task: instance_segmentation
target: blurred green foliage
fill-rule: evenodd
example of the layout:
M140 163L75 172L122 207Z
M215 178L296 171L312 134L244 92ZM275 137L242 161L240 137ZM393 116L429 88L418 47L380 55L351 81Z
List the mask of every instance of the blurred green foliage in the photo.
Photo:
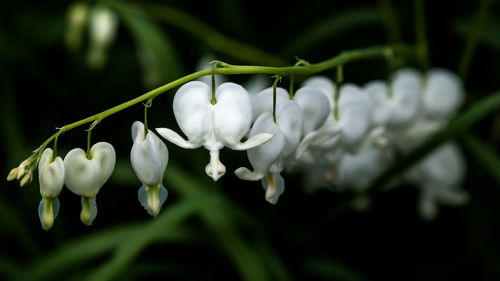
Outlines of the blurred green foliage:
M47 232L40 228L37 213L39 195L36 181L21 189L14 183L3 182L0 189L0 280L141 280L156 279L195 280L498 280L500 276L500 207L499 169L500 119L498 113L500 62L499 1L492 1L480 19L484 21L484 33L475 28L482 1L445 1L425 2L427 37L431 65L457 71L468 45L472 48L466 86L468 93L465 109L450 125L402 162L410 164L446 139L457 138L467 152L468 172L465 186L470 193L471 202L463 208L443 208L435 222L423 222L416 213L417 190L409 185L385 192L373 188L371 207L364 212L353 211L350 204L354 195L321 190L311 195L301 188L300 175L286 174L286 192L275 207L265 202L260 184L237 180L230 172L215 184L203 173L208 154L200 150L189 151L167 144L171 155L164 182L171 194L157 219L150 218L136 200L139 183L130 166L128 157L132 143L130 131L131 122L142 119L143 108L139 105L108 118L93 130L93 139L108 141L114 145L118 156L116 171L98 195L99 214L92 228L79 223L79 199L65 189L60 196L61 210L53 229ZM195 70L198 60L207 54L228 63L274 65L294 64L296 57L314 62L333 57L343 50L395 43L415 44L413 1L338 1L316 0L298 2L262 1L115 1L83 1L91 5L106 5L118 14L119 26L115 40L109 49L107 64L100 69L93 69L87 64L88 39L85 31L81 47L70 52L64 44L69 2L12 1L3 5L0 15L0 144L2 148L0 170L5 175L60 126L101 111ZM383 60L352 63L344 67L345 81L361 83L388 76ZM150 127L176 126L171 109L173 90L156 99L149 113ZM61 153L73 148L86 146L85 128L78 128L58 139ZM229 172L246 163L245 154L223 150L222 154ZM383 176L389 179L403 167L399 166ZM230 78L242 83L250 78L243 75ZM334 71L323 73L334 77Z

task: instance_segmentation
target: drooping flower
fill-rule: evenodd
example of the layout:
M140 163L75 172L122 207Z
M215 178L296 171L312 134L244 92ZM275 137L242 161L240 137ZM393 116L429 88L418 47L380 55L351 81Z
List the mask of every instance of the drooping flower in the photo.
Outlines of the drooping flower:
M451 117L458 109L462 104L465 96L462 82L457 75L445 69L430 69L427 73L424 85L423 98L424 106L427 119L436 120L442 120Z
M283 162L293 155L300 141L303 128L303 113L301 109L295 101L287 100L279 104L276 109L276 122L274 122L272 112L264 112L258 117L250 132L250 137L263 133L270 133L275 136L272 140L264 144L248 150L247 152L248 158L253 168L253 172L243 166L239 168L234 172L240 179L256 181L261 180L263 186L266 191L265 197L268 202L272 204L276 204L280 195L284 192L284 180L280 174L283 169Z
M173 143L183 148L192 149L203 146L210 151L210 162L205 169L206 173L216 181L226 172L225 166L219 160L219 151L225 146L235 150L246 150L262 144L270 140L274 135L265 133L256 135L244 142L240 142L250 128L252 120L252 104L246 90L242 87L234 83L224 83L215 90L216 103L211 104L212 94L208 85L200 81L192 81L181 86L174 96L173 106L174 114L178 124L182 131L188 138L188 140L183 139L180 135L168 128L156 128L157 132L163 137Z
M91 225L97 214L96 200L96 196L100 189L105 183L111 175L115 166L116 156L115 151L112 145L106 142L100 142L93 145L88 154L80 148L72 149L66 156L63 162L65 171L65 183L69 190L82 197L82 211L80 215L81 221L87 225Z
M407 174L407 179L411 182L418 186L421 190L419 202L419 210L422 217L426 219L432 219L437 215L438 207L438 203L455 206L463 204L467 202L468 196L467 192L459 187L465 178L465 161L457 145L453 143L446 143L427 156L413 167Z
M132 134L133 144L130 155L133 169L138 178L143 184L138 193L138 198L142 206L147 210L149 214L155 217L157 216L168 195L166 188L162 185L163 176L168 163L169 156L168 151L166 146L152 131L148 130L146 136L143 122L135 121L132 126Z
M60 156L54 157L52 149L46 148L42 154L38 166L40 193L42 197L39 206L39 216L43 230L47 230L51 228L55 219L58 214L60 204L57 198L61 191L64 185L65 173L63 161Z

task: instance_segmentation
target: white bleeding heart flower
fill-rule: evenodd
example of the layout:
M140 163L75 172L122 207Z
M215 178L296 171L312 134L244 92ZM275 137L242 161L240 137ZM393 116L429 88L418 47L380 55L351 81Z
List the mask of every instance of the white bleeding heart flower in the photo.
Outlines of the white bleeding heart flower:
M336 184L343 187L347 187L359 192L364 190L368 185L384 168L387 163L383 159L382 151L374 146L363 149L356 154L351 154L347 153L343 155L342 159L337 166L336 173Z
M465 160L457 145L453 143L446 143L427 156L409 171L406 178L411 182L420 187L421 191L419 206L420 213L426 219L431 219L435 217L437 213L438 203L450 205L460 205L466 203L468 196L466 192L459 188L465 177Z
M65 173L63 161L59 156L54 158L52 149L46 148L42 154L38 166L40 193L42 197L39 206L39 216L43 230L47 230L51 228L55 219L58 214L60 204L57 198L61 191L64 185Z
M322 126L330 114L331 110L328 99L318 87L305 86L298 89L294 95L294 99L301 108L303 112L304 116L304 123L303 128L302 135L305 136L318 129Z
M330 79L324 76L311 76L302 83L302 87L309 86L316 87L320 89L327 99L328 99L330 107L333 108L335 95L336 87L335 83Z
M205 83L198 81L192 81L181 86L174 96L173 107L175 117L181 129L188 139L184 139L174 131L166 128L156 128L157 132L167 140L183 148L192 149L203 146L210 151L210 162L205 169L206 173L216 181L226 172L225 166L219 160L219 151L225 146L235 150L246 150L265 143L271 139L274 135L265 133L257 135L242 143L240 141L249 131L252 121L252 104L246 89L234 83L224 83L215 90L216 104L211 103L212 96L210 87Z
M240 179L249 180L262 180L262 184L266 192L266 199L270 204L275 204L280 196L284 191L284 181L280 174L283 169L283 162L293 154L298 146L303 128L303 114L301 109L296 102L288 100L281 103L276 109L276 122L274 122L272 112L264 112L258 117L250 132L250 136L263 133L269 133L275 136L271 141L260 146L248 150L247 153L249 160L254 170L251 171L243 167L238 168L235 173Z
M388 90L387 85L384 81L376 80L365 84L364 89L367 94L371 99L372 103L372 125L376 127L379 126L386 126L391 118L391 113L393 109L393 103L394 99L391 99L388 94L389 88Z
M143 185L138 192L138 198L142 206L147 210L149 214L155 217L157 216L163 204L166 200L168 193L162 182L165 170L167 166L169 157L168 151L166 145L154 133L149 130L145 136L144 123L137 121L132 124L132 134L133 144L130 155L132 167L135 173Z
M195 71L199 71L208 69L212 69L213 65L212 64L215 60L216 62L216 57L212 54L204 54L198 61L195 67ZM226 76L220 75L215 75L215 85L216 87L227 81L227 80ZM205 83L210 85L212 80L212 76L210 75L206 75L198 78L195 80L201 81Z
M254 121L264 112L273 112L273 87L270 87L263 90L253 96L252 101L253 114L252 120ZM276 107L285 101L289 100L289 95L288 91L280 87L276 87Z
M327 129L334 131L342 130L338 136L334 136L330 142L332 145L342 145L343 148L347 150L356 150L368 132L371 126L371 105L368 95L360 88L352 84L343 84L340 89L340 93L338 109L338 120L335 118L330 119L330 122L325 123Z
M422 117L423 113L422 87L422 81L420 73L413 69L404 68L396 71L392 77L391 90L392 94L391 101L391 117L388 123L389 126L395 129L407 128L418 121Z
M430 69L426 76L423 98L424 105L426 113L426 117L430 119L436 120L446 119L452 116L458 109L462 105L465 94L464 87L459 77L455 74L445 69Z
M88 61L91 66L95 68L101 68L105 63L107 59L107 50L115 39L118 27L118 16L108 7L101 5L97 5L90 11L89 28L89 46Z
M310 145L318 144L333 138L341 132L341 129L334 126L327 126L333 123L333 97L335 89L333 82L326 78L321 77L317 77L307 81L307 86L304 86L297 90L295 95L295 99L304 112L304 117L303 138L296 151L296 158L299 159L303 157L303 154ZM329 94L327 91L333 91Z
M110 177L114 168L116 160L116 156L115 151L112 145L106 142L99 142L92 146L88 154L83 150L79 148L75 148L68 153L63 161L65 172L65 183L69 190L78 195L82 196L82 211L80 215L81 221L87 225L91 225L97 214L97 210L95 198L100 189Z
M283 168L280 158L284 150L286 143L285 136L278 126L273 120L273 115L269 112L263 112L257 119L251 129L249 135L251 137L261 133L269 133L275 136L268 142L264 144L248 150L247 151L248 158L253 168L253 172L243 167L237 169L235 173L240 179L256 181L264 178L269 171L276 172L280 172Z

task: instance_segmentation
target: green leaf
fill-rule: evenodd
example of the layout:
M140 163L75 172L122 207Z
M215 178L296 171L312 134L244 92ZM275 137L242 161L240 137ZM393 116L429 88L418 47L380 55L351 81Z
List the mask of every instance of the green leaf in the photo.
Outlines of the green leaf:
M136 232L140 225L129 225L111 228L107 230L94 233L74 240L62 245L57 249L43 255L41 259L36 260L33 264L25 268L24 274L19 276L19 280L42 280L50 278L56 274L64 272L104 254L110 251L123 241L128 237Z
M390 165L384 172L374 179L367 189L367 192L371 191L378 187L384 186L388 181L408 168L441 144L466 132L470 127L483 118L500 107L500 90L477 102L471 106L468 110L457 117L449 123L446 127L439 131L425 142L396 162Z
M291 55L295 55L300 54L320 44L326 40L332 40L343 33L348 32L360 27L381 23L381 19L377 9L371 8L357 8L350 10L345 10L331 14L320 21L308 27L294 38L294 40L285 45L286 47L284 53Z
M497 183L500 187L500 157L496 151L489 145L476 136L472 134L465 134L462 138L464 144L467 148L474 156L477 162L483 166L484 168Z
M328 280L347 281L360 281L367 280L357 273L345 266L338 262L330 260L322 259L314 259L305 263L305 268L311 275L323 278Z
M213 204L214 196L194 196L190 198L171 205L158 216L157 218L146 225L137 233L128 237L127 241L120 244L112 258L90 273L87 280L111 280L125 270L134 260L144 248L159 238L171 240L173 237L175 242L185 237L189 237L188 233L183 232L178 225L196 211L203 208L208 204Z
M170 39L163 31L161 27L154 23L141 9L129 4L121 2L111 2L115 8L119 11L121 18L135 41L138 53L138 57L143 69L143 80L146 87L154 87L180 77L185 71L183 65L180 60Z

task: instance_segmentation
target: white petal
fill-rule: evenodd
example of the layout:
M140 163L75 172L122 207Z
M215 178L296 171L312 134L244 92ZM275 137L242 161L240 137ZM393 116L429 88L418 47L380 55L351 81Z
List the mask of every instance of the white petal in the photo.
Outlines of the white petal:
M371 125L371 111L367 96L362 89L352 84L346 84L342 86L340 91L339 108L340 121L343 127L342 138L342 142L349 147L355 147L363 140Z
M43 152L39 162L38 170L39 174L40 194L45 198L56 198L61 191L64 185L65 172L64 167L63 160L59 156L55 158L53 162L51 162L53 157L53 152L51 148L46 148Z
M386 83L383 81L376 80L369 83L365 85L364 89L367 94L371 97L372 103L372 124L375 126L382 126L386 125L390 118L391 111L391 107L389 98L387 92L388 91Z
M283 151L286 141L284 136L279 127L275 124L271 113L266 112L258 117L250 132L250 137L258 135L262 133L268 133L274 135L272 139L266 143L248 150L247 151L248 158L253 168L253 172L249 172L247 169L239 168L235 173L240 179L249 180L258 180L265 176L273 164L275 162L279 159Z
M314 131L305 136L299 144L296 151L296 157L297 159L301 158L306 149L311 145L320 144L342 133L342 127L326 127L328 128L321 129L317 131Z
M251 181L256 181L262 179L266 174L262 172L256 171L251 171L248 169L244 167L239 167L241 168L236 169L234 173L239 179Z
M262 179L262 184L265 190L266 190L265 197L267 201L271 204L276 204L280 196L284 191L285 186L284 185L284 180L280 173L268 173L265 179Z
M168 151L166 146L153 132L149 131L144 140L144 125L140 122L135 122L134 124L136 128L138 128L141 133L137 134L130 153L132 167L137 176L142 183L147 186L155 186L161 184L168 161Z
M294 99L301 108L303 112L304 116L304 122L303 129L302 133L304 136L311 132L316 130L324 124L327 118L331 112L331 108L328 100L319 88L307 86L298 89L295 94Z
M285 159L291 156L295 151L301 139L304 121L302 120L304 119L302 110L296 102L291 100L287 100L282 103L277 107L276 112L276 119L278 126L283 133L285 137L286 143L282 156Z
M302 83L302 86L310 86L319 88L325 96L329 100L329 104L333 109L335 92L336 87L334 82L330 79L324 76L311 76Z
M416 122L422 116L423 110L422 102L423 104L421 85L422 82L420 74L416 71L411 69L403 69L396 72L393 77L392 84L392 91L393 95L390 125L397 128L405 128Z
M193 146L198 147L206 140L213 129L212 116L213 107L211 103L211 91L208 85L199 81L192 81L181 86L174 96L173 105L174 114L178 124L184 134L188 137L189 141Z
M464 98L464 88L461 80L456 74L444 69L432 69L427 74L426 88L424 95L424 100L427 117L433 119L444 119L449 117L462 105Z
M205 170L207 175L211 177L215 181L216 181L222 176L225 174L226 170L225 166L220 162L219 157L219 150L211 150L210 153L210 163L206 165Z
M214 127L216 139L224 145L230 147L236 145L246 135L250 128L252 121L252 103L246 90L238 84L232 83L225 83L217 88L216 93L217 102L214 106L213 117L214 115Z
M164 138L176 145L186 149L192 149L200 147L202 145L201 143L197 144L194 144L189 141L184 139L178 134L174 131L170 129L166 128L156 128L156 131Z
M230 146L229 147L234 150L247 150L258 146L266 143L271 140L274 136L273 134L267 133L262 133L255 135L246 141L242 143L237 143L236 145Z
M70 151L66 156L64 160L65 176L65 185L74 193L86 197L94 197L107 180L111 175L113 171L116 159L115 151L112 145L106 142L100 142L93 145L90 150L90 159L88 159L85 152L81 148L76 148Z
M272 87L263 90L253 97L252 102L253 111L253 115L252 120L256 120L263 112L271 112L272 114L273 108L273 88ZM283 102L289 100L289 95L288 91L280 87L276 87L276 107Z

